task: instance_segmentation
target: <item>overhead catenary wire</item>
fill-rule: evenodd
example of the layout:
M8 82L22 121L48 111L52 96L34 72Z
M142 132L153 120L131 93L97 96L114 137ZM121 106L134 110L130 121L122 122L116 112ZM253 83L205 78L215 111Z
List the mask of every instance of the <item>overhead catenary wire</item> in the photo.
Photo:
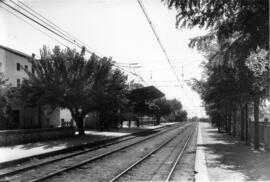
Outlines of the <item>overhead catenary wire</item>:
M79 42L79 43L88 47L92 49L93 49L93 48L84 42L78 39L60 27L50 20L45 17L41 14L26 4L18 0L19 3L26 8L31 11L35 14L36 14L37 17L39 17L39 19L42 19L56 29L60 32L67 35L68 36L72 39L73 39L73 41ZM9 0L11 1L13 0Z
M20 11L13 7L9 4L6 3L2 1L1 2L21 15L22 15L31 21L40 26L48 30L49 27L48 27L44 25L40 22L32 18L28 15L26 15ZM83 45L81 45L77 42L75 42L70 38L72 37L67 37L63 36L64 35L59 32L58 33L59 35L55 34L58 32L55 33L49 30L52 33L57 36L67 41L68 39L69 41L67 42L71 43L76 46L82 48ZM142 81L145 83L146 83L140 75L131 71L126 70L122 68L120 69L123 70L126 72L128 72L133 75L137 77ZM61 43L60 42L60 41L47 34L45 34L56 41L62 45L65 45L63 46L67 47L65 44ZM87 49L87 53L88 52L91 54L93 54L93 52ZM30 25L30 23L24 20L24 22L26 22ZM166 53L165 49L163 49L164 53ZM172 63L170 66L173 68L173 67ZM60 37L61 35L64 37ZM22 18L19 19L23 20ZM31 26L34 27L32 24ZM66 39L62 38L65 37ZM116 67L118 66L113 65ZM15 15L14 12L13 15ZM169 58L168 55L167 58ZM117 67L120 68L120 67L121 66ZM56 29L51 29L54 30ZM18 15L17 17L19 17Z
M79 42L84 43L76 38L62 29L54 23L49 20L33 9L23 3L19 1L18 2L26 7L27 8L23 7L11 0L8 0L12 3L23 10L29 14L30 15L27 15L24 13L13 7L9 4L5 2L1 1L0 2L1 2L8 7L24 17L38 25L47 30L51 33L80 48L81 48L85 47L86 48L86 52L90 53L91 55L94 54L92 51L88 50L85 45L82 45L78 43ZM22 18L5 8L0 6L0 7L4 9L13 15L26 23L37 30L56 41L62 45L67 48L68 46L62 42L39 29ZM122 68L121 67L114 64L114 68L115 67L122 70L122 71L127 72L137 77L143 82L147 84L141 76L136 73L127 70ZM33 12L29 12L26 8L32 11ZM96 56L100 58L100 56L96 55ZM34 17L32 17L28 16L31 15L32 16ZM32 18L35 17L36 19ZM44 20L40 19L43 18ZM77 43L76 41L73 40L77 40Z
M13 7L7 3L3 1L0 1L1 2L7 6L11 9L22 15L28 19L32 21L42 27L54 34L60 37L70 43L82 49L84 46L78 44L69 39L57 32L46 26L34 19L22 12ZM94 53L86 49L86 53L87 52L91 54L92 54Z
M145 16L151 28L151 29L153 32L166 58L166 59L170 66L175 76L178 81L181 88L183 88L184 94L185 94L187 98L188 96L180 79L167 53L164 46L163 45L160 38L159 37L151 20L150 17L147 12L142 2L140 1L142 0L137 0L140 7L143 12L143 13ZM188 104L187 107L188 107L190 111L193 111L189 108ZM191 99L191 100L194 104L193 99Z
M146 81L138 74L131 71L129 71L121 67L114 64L115 67L121 70L129 73L137 77L143 82L147 85L148 85Z
M69 47L67 46L63 43L50 35L36 27L22 18L18 16L14 13L7 9L7 8L0 6L0 8L4 9L6 11L19 19L35 29L49 37L60 44L67 48Z
M166 59L168 62L176 78L179 82L180 86L183 87L180 80L174 67L172 64L170 59L159 37L151 20L142 2L140 1L142 0L137 0L147 20L157 40L166 58Z

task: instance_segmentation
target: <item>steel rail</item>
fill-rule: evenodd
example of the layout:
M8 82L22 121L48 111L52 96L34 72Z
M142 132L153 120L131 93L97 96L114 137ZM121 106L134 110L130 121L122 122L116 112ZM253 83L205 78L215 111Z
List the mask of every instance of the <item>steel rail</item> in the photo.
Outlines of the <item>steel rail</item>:
M171 130L178 129L178 128L175 128L171 129L171 128L169 129L160 133L155 134L144 139L138 141L134 143L130 144L126 146L120 147L111 151L106 152L102 154L95 156L89 159L87 159L79 163L67 168L63 169L61 169L57 171L50 173L47 175L43 177L37 178L33 180L30 180L30 182L39 182L52 177L58 175L62 173L79 167L88 163L93 162L97 160L112 154L114 153L130 147L134 145L138 144L155 137L160 135L166 132ZM180 128L184 127L185 126L181 126Z
M192 132L187 138L187 139L182 149L178 155L177 159L175 160L174 164L171 169L167 177L165 182L169 182L170 179L179 161L182 156L183 152L184 152L189 141L192 135Z
M117 175L112 179L111 178L110 182L113 182L117 180L133 168L142 162L153 154L160 150L163 147L174 139L181 134L182 130L178 133L178 134L171 137L169 139L162 143L156 148L147 154L142 158L138 161L134 163L124 170Z
M23 172L34 168L41 167L45 165L49 164L66 159L76 156L81 155L86 153L91 152L98 149L116 144L130 140L131 140L137 137L138 136L127 136L123 139L119 138L114 141L110 141L107 143L99 145L95 147L85 147L90 149L88 149L83 151L81 151L71 154L67 155L63 157L58 157L60 158L53 159L43 162L28 166L11 171L6 172L4 173L0 173L0 178L2 178L17 174L21 172ZM170 129L166 129L163 131L162 130L158 131L161 134L164 132L168 131L173 128L168 128ZM62 154L57 154L60 155Z
M17 169L17 170L10 171L3 173L0 174L0 178L2 178L14 175L34 168L41 167L45 165L60 161L66 159L84 154L90 152L91 152L98 149L116 144L130 140L131 140L137 137L138 136L127 136L127 137L121 140L122 139L116 139L116 141L112 141L104 144L99 145L95 147L92 147L86 150L77 152L69 155L67 155L63 157L58 157L60 158L50 160L36 164L32 165ZM163 130L165 131L160 130L158 134L162 134L162 133L170 130L174 128L170 128L168 129ZM59 155L61 155L60 153Z
M72 154L67 155L63 157L58 157L60 158L50 160L43 162L28 166L15 170L0 174L0 178L1 178L17 174L21 172L23 172L34 168L43 166L49 164L59 161L76 156L84 154L98 149L120 143L126 141L136 138L136 136L130 138L126 138L122 140L118 141L114 141L110 143L97 146L98 147L92 147L86 150L77 152ZM60 153L59 155L61 155Z
M44 180L60 174L67 171L74 169L86 164L102 158L109 155L121 150L125 149L134 145L138 144L155 137L161 135L166 132L168 131L177 129L182 127L186 127L186 125L182 125L176 128L170 128L147 137L143 139L130 144L126 145L122 147L119 147L115 149L96 156L92 157L89 159L84 160L79 163L72 166L55 171L48 174L42 177L36 178L29 181L35 182ZM18 172L23 172L29 170L27 169L25 170L21 170ZM64 158L70 158L76 156L75 154L74 156L68 157L65 156ZM46 164L50 164L54 162L49 162ZM86 153L88 153L83 151L81 154ZM60 161L60 159L55 159L58 161ZM37 167L45 167L40 165L40 166ZM116 143L121 143L119 142L115 142L114 144ZM102 146L98 148L101 148L105 146ZM109 145L113 145L113 144L109 144ZM93 151L90 149L92 151L87 151L89 152ZM32 166L31 169L33 168ZM72 153L71 155L73 155ZM14 175L13 173L12 175Z

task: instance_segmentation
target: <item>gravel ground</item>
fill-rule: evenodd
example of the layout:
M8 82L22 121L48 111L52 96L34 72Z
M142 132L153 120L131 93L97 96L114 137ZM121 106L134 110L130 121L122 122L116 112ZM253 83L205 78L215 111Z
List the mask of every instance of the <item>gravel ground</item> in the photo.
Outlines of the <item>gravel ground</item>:
M127 145L133 142L140 140L145 137L147 137L147 135L138 135L136 138L126 141L113 145L101 148L84 154L74 157L63 160L61 162L57 162L49 164L45 166L41 167L21 173L20 174L5 178L6 180L15 181L29 181L30 179L37 178L42 176L46 176L48 174L52 172L54 172L60 169L66 168L71 166L82 161L103 153L107 152L116 148L122 147ZM29 165L38 161L31 161ZM50 160L47 158L43 160ZM25 164L23 165L27 165L29 164Z
M177 134L180 130L173 130L164 134L153 138L144 142L120 151L111 155L91 163L85 165L81 167L71 171L67 172L62 175L50 179L47 181L107 181L112 178L128 166L135 162L140 158L147 154L161 143L170 137Z
M194 181L194 173L195 163L196 153L197 141L197 137L198 123L194 123L195 127L195 131L190 139L189 143L183 155L175 169L175 170L171 178L172 181Z
M244 144L244 142L239 141L239 138L235 138L228 134L218 133L218 130L207 123L200 123L201 131L202 131L203 143L209 180L214 181L270 181L270 153L268 152L255 151L251 147Z
M30 166L42 163L53 160L62 158L63 157L74 154L88 150L92 148L96 147L98 146L92 146L94 147L84 148L86 149L77 150L69 152L61 153L63 154L58 154L43 158L37 159L39 158L33 158L27 161L18 164L7 166L9 167L1 168L0 170L0 174L6 173L12 171L24 168ZM129 139L135 137L133 136L127 136L127 137L115 140L116 141L108 142L107 144L119 142L123 140ZM98 141L97 139L93 138L94 141ZM98 138L97 136L96 138Z
M186 129L180 133L177 137L170 142L140 164L134 168L118 180L116 181L165 181L172 167L186 140L192 129L192 127Z

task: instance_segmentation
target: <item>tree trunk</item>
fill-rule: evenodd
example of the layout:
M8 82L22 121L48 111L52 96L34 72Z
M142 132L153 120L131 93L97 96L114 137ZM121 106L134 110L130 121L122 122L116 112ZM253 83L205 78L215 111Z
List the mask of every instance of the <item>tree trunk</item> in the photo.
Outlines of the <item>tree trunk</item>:
M243 142L244 138L244 109L245 108L241 107L241 139Z
M230 132L229 123L230 121L229 114L226 114L226 132L229 133Z
M260 101L258 97L257 96L254 100L254 149L257 149L255 150L259 149L259 103Z
M248 114L248 104L246 104L245 107L245 124L246 122L245 127L246 125L245 132L245 136L246 144L248 144L248 139L249 141L248 134L249 130L248 129L249 126L248 121L249 121Z
M75 121L77 125L77 130L78 128L79 135L85 135L84 127L83 123L83 119L81 118L77 118Z
M227 127L227 115L225 114L222 115L223 125L223 129L226 133Z
M220 114L218 114L217 119L218 132L221 132L221 119Z
M235 110L233 113L233 135L235 138L236 134L236 116L237 112Z
M42 128L41 113L41 106L38 106L38 122L39 128Z
M231 130L231 126L232 114L230 113L228 117L228 131L230 134Z
M85 135L84 126L83 120L86 114L87 113L83 114L85 112L81 112L75 111L71 108L68 108L71 114L72 118L76 123L78 132L79 132L79 135Z
M160 117L161 119L160 115L156 115L156 121L155 125L159 125L160 123Z

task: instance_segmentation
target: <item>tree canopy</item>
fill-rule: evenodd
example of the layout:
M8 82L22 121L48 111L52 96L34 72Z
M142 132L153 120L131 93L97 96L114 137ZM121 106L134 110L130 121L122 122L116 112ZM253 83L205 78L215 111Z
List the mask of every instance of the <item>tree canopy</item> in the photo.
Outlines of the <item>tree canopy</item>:
M191 28L198 27L208 29L208 34L191 39L189 47L195 47L204 54L208 61L204 66L206 77L201 80L195 80L193 88L200 93L206 105L207 110L210 115L229 112L250 102L254 102L255 138L255 148L258 148L258 112L260 100L267 97L267 88L269 88L270 79L269 54L269 0L245 0L241 1L235 0L226 1L220 0L164 0L167 4L169 8L176 8L177 12L176 21L177 28Z
M20 89L20 96L23 101L30 105L37 105L41 106L47 104L53 107L67 108L70 112L77 125L80 134L84 135L83 120L86 114L92 111L102 111L109 106L116 105L123 96L124 91L126 88L126 77L120 70L112 68L113 64L110 58L99 58L93 54L87 61L84 57L84 49L79 53L74 50L68 49L62 50L57 46L51 51L46 46L40 51L41 59L37 60L31 60L35 73L25 70L30 78L24 81ZM114 108L118 108L117 104Z

